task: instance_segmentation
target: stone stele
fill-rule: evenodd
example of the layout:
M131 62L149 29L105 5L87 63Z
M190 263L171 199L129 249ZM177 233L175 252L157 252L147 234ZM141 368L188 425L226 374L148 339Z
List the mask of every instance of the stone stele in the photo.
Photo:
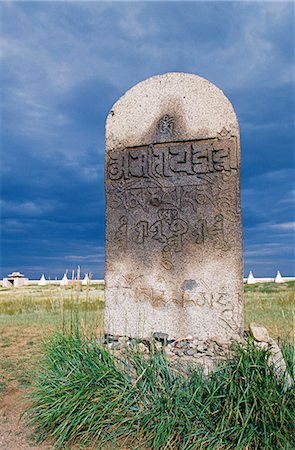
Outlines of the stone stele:
M168 333L168 339L175 339L189 335L202 339L218 336L227 340L243 331L243 305L242 242L240 199L240 149L239 126L233 107L221 90L207 80L193 74L179 73L169 73L150 78L136 85L117 101L107 116L105 166L106 214L105 324L105 334L134 337L140 339L149 338L155 332Z

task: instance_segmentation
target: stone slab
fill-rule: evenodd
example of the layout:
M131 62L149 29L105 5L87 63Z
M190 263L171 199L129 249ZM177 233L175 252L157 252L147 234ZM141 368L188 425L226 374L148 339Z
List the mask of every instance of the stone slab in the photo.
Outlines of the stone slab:
M167 333L170 339L190 335L205 339L215 336L226 339L243 332L243 297L242 240L240 200L240 143L238 122L232 106L221 90L208 81L196 75L180 73L170 73L153 77L135 86L116 102L108 116L106 126L105 179L106 205L105 329L108 334L146 338L155 333Z
M250 329L253 336L256 341L269 343L270 337L266 328L260 325L255 323L251 323L250 325Z

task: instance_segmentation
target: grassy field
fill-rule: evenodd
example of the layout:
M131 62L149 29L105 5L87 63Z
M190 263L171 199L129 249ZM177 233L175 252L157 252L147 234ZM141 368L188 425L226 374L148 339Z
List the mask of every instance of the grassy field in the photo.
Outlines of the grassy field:
M254 285L245 285L245 292L244 296L245 302L245 326L247 329L251 322L256 322L265 326L268 330L271 336L276 339L287 337L287 336L294 340L294 328L295 306L295 281L281 284L269 283L261 283Z
M32 359L37 354L42 337L47 334L69 323L77 311L84 327L99 334L103 332L103 286L79 287L34 286L12 290L0 288L0 369L1 383L16 380L20 386L26 385L27 381L26 369L30 366ZM295 282L281 284L267 283L245 286L245 325L247 329L250 322L257 322L267 327L271 336L277 339L289 336L293 341L293 319L295 312Z
M24 412L26 401L26 395L31 386L31 373L40 354L40 348L42 340L57 330L61 330L68 324L75 321L75 315L79 314L82 326L88 330L102 332L103 308L103 290L101 286L77 287L35 286L12 290L0 288L0 446L1 450L13 450L17 448L21 450L29 450L33 448L37 450L53 448L49 445L36 445L30 440L33 430L28 428L24 420L20 420L20 415Z
M5 426L10 435L17 435L14 428L15 416L22 412L23 405L16 409L11 416L9 412L9 396L13 393L11 401L15 402L15 396L21 398L23 392L27 391L31 384L30 372L38 356L42 339L58 329L62 329L73 321L78 313L84 331L99 334L103 333L103 290L101 286L81 287L74 287L34 286L20 289L11 290L0 288L0 394L4 399L4 407L0 414L0 445L1 449L1 414L6 418L7 422ZM250 322L257 322L267 327L271 336L277 339L289 337L294 343L295 282L280 284L268 283L245 286L245 328L247 329ZM11 439L5 435L4 440L7 449L19 447L19 443L15 440L6 444L6 439ZM23 429L18 433L26 435Z
M103 286L79 287L34 286L13 290L0 288L0 393L8 383L15 382L21 387L26 387L29 383L29 370L38 352L42 338L48 334L70 323L78 312L82 324L90 330L97 330L98 335L102 331L103 315Z

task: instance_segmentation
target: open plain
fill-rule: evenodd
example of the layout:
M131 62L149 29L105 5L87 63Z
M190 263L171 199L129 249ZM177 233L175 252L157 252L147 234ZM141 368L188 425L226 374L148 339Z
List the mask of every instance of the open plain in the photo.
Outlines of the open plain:
M39 354L42 339L57 330L70 325L78 314L81 325L86 333L100 335L103 331L104 294L102 286L80 287L82 286L62 287L47 286L43 287L37 286L11 290L0 288L0 443L0 447L4 450L10 450L14 449L27 450L33 448L47 449L51 448L48 444L35 445L32 436L33 430L28 428L20 417L25 408L25 397L31 385L31 378L30 373ZM271 336L277 340L287 337L294 343L295 282L279 284L268 283L245 286L245 330L254 321L263 325L267 328Z

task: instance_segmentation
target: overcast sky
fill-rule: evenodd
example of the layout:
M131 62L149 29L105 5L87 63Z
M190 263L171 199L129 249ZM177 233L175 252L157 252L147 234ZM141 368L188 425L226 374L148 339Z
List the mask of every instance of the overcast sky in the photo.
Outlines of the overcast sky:
M2 49L1 78L2 93L1 106L1 173L2 184L1 207L1 278L13 270L20 270L32 278L61 276L66 268L73 269L80 263L83 274L89 270L97 277L104 277L104 202L103 169L105 117L113 104L129 87L153 75L173 71L194 73L206 78L222 89L235 108L241 127L242 175L241 181L243 221L245 274L252 268L255 276L274 276L278 268L285 275L295 275L294 260L294 201L295 197L294 170L294 2L19 2L1 1L1 33Z

